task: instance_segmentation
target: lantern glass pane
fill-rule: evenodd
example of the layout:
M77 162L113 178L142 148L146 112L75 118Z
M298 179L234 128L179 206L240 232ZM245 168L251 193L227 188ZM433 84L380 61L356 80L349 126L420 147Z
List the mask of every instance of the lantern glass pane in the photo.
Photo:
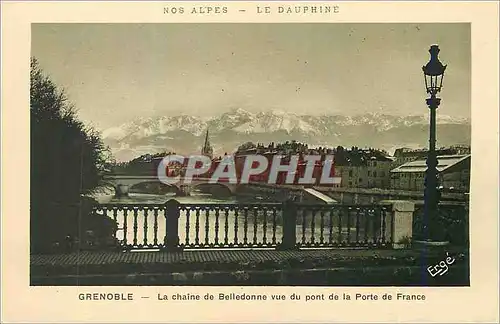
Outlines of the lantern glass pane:
M428 93L429 85L428 76L424 73L424 78L426 90Z
M435 76L429 75L425 75L425 84L427 92L427 93L431 94L435 94L439 92L440 92L442 84L443 75L433 75Z
M427 92L430 93L431 93L432 85L432 76L428 75L426 75L426 84Z
M441 90L443 82L444 77L444 73L440 75L439 78L439 91Z

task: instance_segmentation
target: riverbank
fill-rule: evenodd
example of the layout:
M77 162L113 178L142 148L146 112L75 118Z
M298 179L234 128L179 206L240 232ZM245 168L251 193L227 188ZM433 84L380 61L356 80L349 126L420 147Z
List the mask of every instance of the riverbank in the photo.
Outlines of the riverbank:
M291 251L257 250L236 251L232 250L169 252L87 252L53 255L31 255L31 285L54 285L58 286L87 285L221 285L278 285L373 286L393 285L402 286L469 286L469 270L468 252L458 247L438 247L429 249L419 248L407 250L377 250L357 249L313 250ZM438 264L447 257L447 253L456 259L446 275L432 277L427 271L427 267Z

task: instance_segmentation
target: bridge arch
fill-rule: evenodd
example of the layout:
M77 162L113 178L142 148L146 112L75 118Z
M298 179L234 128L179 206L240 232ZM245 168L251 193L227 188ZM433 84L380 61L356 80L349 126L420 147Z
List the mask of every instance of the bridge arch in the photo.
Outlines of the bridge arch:
M146 180L144 181L135 183L130 185L128 189L129 189L129 193L137 190L142 187L146 187L145 189L155 190L155 189L159 191L158 194L169 193L174 193L179 194L179 187L171 184L165 184L158 180L155 181L151 180Z
M231 184L219 183L215 183L201 182L199 183L193 183L191 190L198 189L205 192L209 193L213 195L225 195L230 196L234 194L235 190L235 189Z
M120 197L127 196L133 187L136 187L142 184L155 184L156 186L167 187L172 187L177 194L179 190L178 186L173 185L165 184L160 181L156 177L144 176L112 176L104 179L105 181L105 185L109 187L113 187L115 190L115 196Z
M219 183L210 183L208 179L202 179L196 178L188 182L181 181L177 183L169 184L162 183L157 177L149 176L121 176L111 176L106 178L105 180L109 185L114 187L116 196L127 196L132 188L143 183L155 183L156 185L160 184L164 186L169 186L175 189L176 194L188 194L195 188L203 187L216 188L212 190L227 190L227 193L234 194L236 188L235 184L221 182Z

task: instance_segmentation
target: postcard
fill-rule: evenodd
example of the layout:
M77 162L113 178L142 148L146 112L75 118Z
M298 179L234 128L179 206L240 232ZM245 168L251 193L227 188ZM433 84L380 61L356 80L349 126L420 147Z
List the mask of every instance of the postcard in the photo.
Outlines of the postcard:
M9 322L356 322L498 322L498 2L329 1L319 2L121 2L5 1L2 8L2 321Z

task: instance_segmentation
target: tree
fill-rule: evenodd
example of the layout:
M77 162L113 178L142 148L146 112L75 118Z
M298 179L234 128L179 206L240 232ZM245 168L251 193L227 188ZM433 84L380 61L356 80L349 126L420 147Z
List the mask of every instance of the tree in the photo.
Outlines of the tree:
M93 193L103 184L102 177L109 165L109 151L103 144L98 132L87 126L77 119L75 107L68 101L66 94L55 85L50 78L44 75L36 59L31 58L30 83L31 147L31 181L30 185L31 203L31 241L32 250L39 250L55 242L60 242L67 236L82 238L81 230L93 229L88 223L93 218L87 214L91 211L90 201L81 197Z
M237 149L238 152L247 150L252 149L257 147L254 143L250 142L246 142L246 143L240 145Z

